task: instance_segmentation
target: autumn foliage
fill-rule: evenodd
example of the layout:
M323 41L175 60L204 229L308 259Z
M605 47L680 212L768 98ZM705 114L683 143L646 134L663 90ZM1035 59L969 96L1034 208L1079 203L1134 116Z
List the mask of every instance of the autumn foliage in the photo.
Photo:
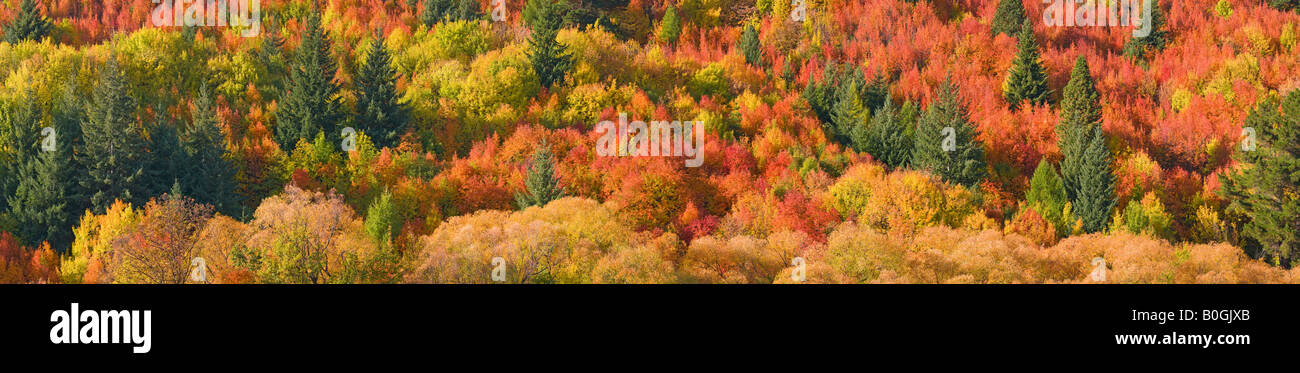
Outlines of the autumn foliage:
M45 39L0 44L0 163L0 220L0 283L1087 283L1094 257L1104 259L1111 283L1296 283L1297 270L1249 251L1248 217L1234 211L1219 178L1246 167L1238 157L1251 109L1300 90L1300 14L1255 1L1233 1L1230 16L1213 11L1219 0L1157 1L1165 16L1163 47L1126 54L1132 27L1054 27L1042 23L1043 2L1023 1L1024 24L993 20L1004 0L832 0L809 2L808 19L792 20L789 1L560 1L559 30L536 31L522 1L506 0L506 19L421 17L429 1L311 0L263 1L263 33L249 38L228 27L154 27L151 1L42 0L37 7L53 26ZM33 156L24 152L39 127L85 123L74 103L91 101L110 58L120 69L135 111L120 114L140 135L146 195L99 196L74 181L60 184L68 204L18 209L10 199ZM1062 102L1077 60L1096 87L1101 141L1114 179L1110 212L1091 211L1086 235L1076 205L1035 191L1036 170L1060 170ZM157 168L168 135L214 119L216 151L231 166L225 206L162 190L175 181ZM599 155L597 123L620 120L703 122L700 167L686 167L685 158ZM67 248L19 236L15 214L60 213L73 239ZM945 163L937 130L957 123L962 172ZM320 85L330 124L297 94ZM854 134L884 133L883 124L894 126L890 143L855 141ZM538 70L536 43L546 44L552 59L571 61ZM15 19L18 0L0 0L0 25ZM67 169L71 181L87 151L73 145ZM28 101L37 103L36 121L10 119ZM398 120L382 138L364 130L384 120ZM303 35L316 15L327 43ZM211 91L211 118L198 118L201 96ZM1031 94L1007 103L1007 80ZM392 68L369 68L369 56L388 56ZM289 117L300 128L326 128L331 133L286 131ZM349 148L335 127L359 129ZM519 203L530 189L550 191L533 203ZM326 66L316 75L300 70L303 60ZM194 258L202 258L205 276L194 278Z

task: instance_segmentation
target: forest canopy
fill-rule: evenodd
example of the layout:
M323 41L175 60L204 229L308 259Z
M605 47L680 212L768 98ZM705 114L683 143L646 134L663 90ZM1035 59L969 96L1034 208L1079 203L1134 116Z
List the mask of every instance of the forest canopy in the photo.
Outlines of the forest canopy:
M1044 24L1048 3L1012 0L291 0L261 2L256 35L243 25L157 23L152 0L0 0L0 283L1087 283L1300 283L1300 89L1299 10L1287 1L1233 0L1154 1L1152 32L1137 37L1133 27ZM602 153L603 122L628 123L638 135ZM692 150L702 154L698 168L682 161Z

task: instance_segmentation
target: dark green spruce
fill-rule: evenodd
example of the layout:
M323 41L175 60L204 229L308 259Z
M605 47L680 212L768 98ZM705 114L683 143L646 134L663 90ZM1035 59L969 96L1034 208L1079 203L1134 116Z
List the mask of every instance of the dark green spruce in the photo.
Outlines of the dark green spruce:
M1243 128L1253 129L1255 133L1254 149L1238 146L1233 158L1243 165L1222 176L1223 186L1219 193L1230 202L1225 210L1230 221L1240 232L1243 246L1248 253L1288 267L1300 266L1300 90L1293 90L1282 99L1268 98L1261 101L1246 118Z
M559 179L556 173L556 164L548 145L543 141L532 156L525 183L525 190L515 194L517 205L521 210L530 206L544 206L548 203L564 196L564 188L559 185Z
M1048 102L1050 91L1047 84L1047 71L1042 63L1036 40L1030 23L1026 21L1022 26L1018 34L1018 51L1015 56L1008 74L1004 96L1012 110L1016 110L1023 104L1044 104Z
M191 113L191 123L181 136L183 153L188 162L183 168L179 180L182 191L197 202L210 205L218 212L228 216L237 216L240 207L234 192L236 186L234 181L236 169L225 149L226 140L219 126L213 104L206 87L202 87L198 98L195 99Z
M1101 115L1100 96L1096 89L1086 61L1081 55L1076 62L1062 96L1060 121L1057 127L1058 145L1062 152L1061 171L1063 184L1067 195L1073 206L1073 214L1083 222L1083 230L1089 233L1100 232L1107 228L1116 199L1114 188L1115 177L1111 168L1111 153L1101 126Z
M410 110L401 101L396 87L397 71L392 65L390 54L384 44L384 36L376 29L373 42L366 55L365 62L360 68L357 83L357 110L359 116L356 121L357 126L370 137L377 148L396 147L406 130Z
M994 36L1001 34L1005 34L1009 36L1015 36L1019 30L1022 23L1027 21L1024 8L1021 0L1000 0L993 18L991 27L991 31Z
M747 24L744 29L738 43L741 52L747 63L752 66L759 66L762 62L761 47L757 31L752 24Z
M12 22L4 28L4 40L11 44L16 44L22 41L31 40L38 41L47 36L52 28L52 24L39 11L34 0L23 0Z
M300 139L312 139L319 133L324 133L329 140L339 137L339 124L343 119L339 97L340 86L334 81L337 65L331 54L332 47L328 33L321 28L319 10L313 10L307 17L301 43L295 55L295 63L290 69L288 86L283 94L281 106L277 113L277 123L275 131L276 140L285 151L291 150Z
M528 41L529 45L528 56L542 87L548 88L558 82L562 82L567 74L572 64L572 54L567 51L565 46L557 41L558 32L564 24L564 14L562 6L547 0L529 1L530 9L534 12L536 20L531 26L531 34Z
M862 137L863 149L891 170L906 167L909 163L914 142L908 127L909 126L894 107L892 101L887 99L884 104L871 119L871 125L865 128L866 135ZM855 137L855 143L859 142Z
M988 175L983 143L978 140L978 130L970 120L966 110L957 96L957 88L948 77L940 86L935 101L931 103L919 122L915 135L911 161L912 166L918 169L929 171L950 183L971 187L983 180Z
M149 185L143 171L148 164L147 142L143 129L137 123L137 103L127 85L128 81L120 69L114 55L110 55L100 73L100 80L94 89L88 117L81 125L83 140L75 153L77 165L84 169L79 180L80 189L94 211L100 214L117 199L141 206L147 200Z

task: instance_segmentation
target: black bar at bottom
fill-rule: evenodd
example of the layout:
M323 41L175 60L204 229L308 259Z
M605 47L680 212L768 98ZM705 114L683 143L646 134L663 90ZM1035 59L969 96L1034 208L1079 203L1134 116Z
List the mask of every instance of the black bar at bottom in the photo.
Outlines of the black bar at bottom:
M1090 351L1107 353L1240 354L1294 349L1294 285L1217 286L1213 285L1025 285L1003 286L959 285L793 286L568 286L361 285L116 286L0 285L0 318L6 355L90 356L124 360L198 359L214 356L281 359L312 357L347 360L380 357L401 360L456 359L490 350L504 355L595 354L642 358L670 352L737 349L754 358L813 353L828 359L858 359L835 351L1013 352L1073 356ZM150 311L148 352L134 354L135 343L52 343L57 311L70 311L74 302L80 311ZM1214 340L1207 346L1201 341L1202 335Z

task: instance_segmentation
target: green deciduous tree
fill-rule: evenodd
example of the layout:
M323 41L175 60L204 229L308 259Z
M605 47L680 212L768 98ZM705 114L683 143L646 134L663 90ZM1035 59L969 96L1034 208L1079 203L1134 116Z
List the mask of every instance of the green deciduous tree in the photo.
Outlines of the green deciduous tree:
M337 68L336 63L331 54L332 47L328 33L321 28L319 9L308 14L301 42L295 56L295 65L290 68L288 85L283 97L282 105L277 114L278 122L275 132L275 140L287 151L292 149L299 139L307 139L323 131L331 140L339 135L339 122L343 119L338 95L340 88L334 80Z
M43 16L37 8L34 0L23 0L13 21L4 28L4 40L9 43L14 44L26 40L33 40L38 41L47 36L52 27L51 23Z
M525 190L515 194L516 203L521 210L530 206L544 206L550 202L564 196L565 192L564 188L559 185L559 179L555 169L556 165L548 145L544 141L533 154L525 183Z
M970 187L982 181L987 173L987 169L983 145L978 139L977 129L970 120L966 110L957 97L957 88L948 77L940 86L936 99L930 105L920 120L915 136L914 146L912 153L911 164L918 169L927 170L949 182Z
M359 69L357 100L357 110L359 115L356 122L362 131L370 135L375 145L382 147L395 147L405 131L409 117L409 108L402 102L396 88L397 71L392 65L391 57L384 43L384 36L377 30L366 55L365 62Z
M1255 137L1245 139L1255 142L1253 149L1239 147L1233 158L1244 165L1223 176L1224 186L1219 193L1230 201L1226 210L1240 230L1245 246L1250 253L1290 267L1300 264L1300 176L1300 124L1300 90L1293 90L1280 101L1273 98L1262 100L1248 115L1243 127L1255 131Z
M1030 104L1043 104L1047 102L1050 92L1047 83L1047 72L1042 63L1038 47L1030 22L1026 20L1017 35L1019 48L1012 62L1005 86L1004 96L1012 110L1017 109L1025 100Z

